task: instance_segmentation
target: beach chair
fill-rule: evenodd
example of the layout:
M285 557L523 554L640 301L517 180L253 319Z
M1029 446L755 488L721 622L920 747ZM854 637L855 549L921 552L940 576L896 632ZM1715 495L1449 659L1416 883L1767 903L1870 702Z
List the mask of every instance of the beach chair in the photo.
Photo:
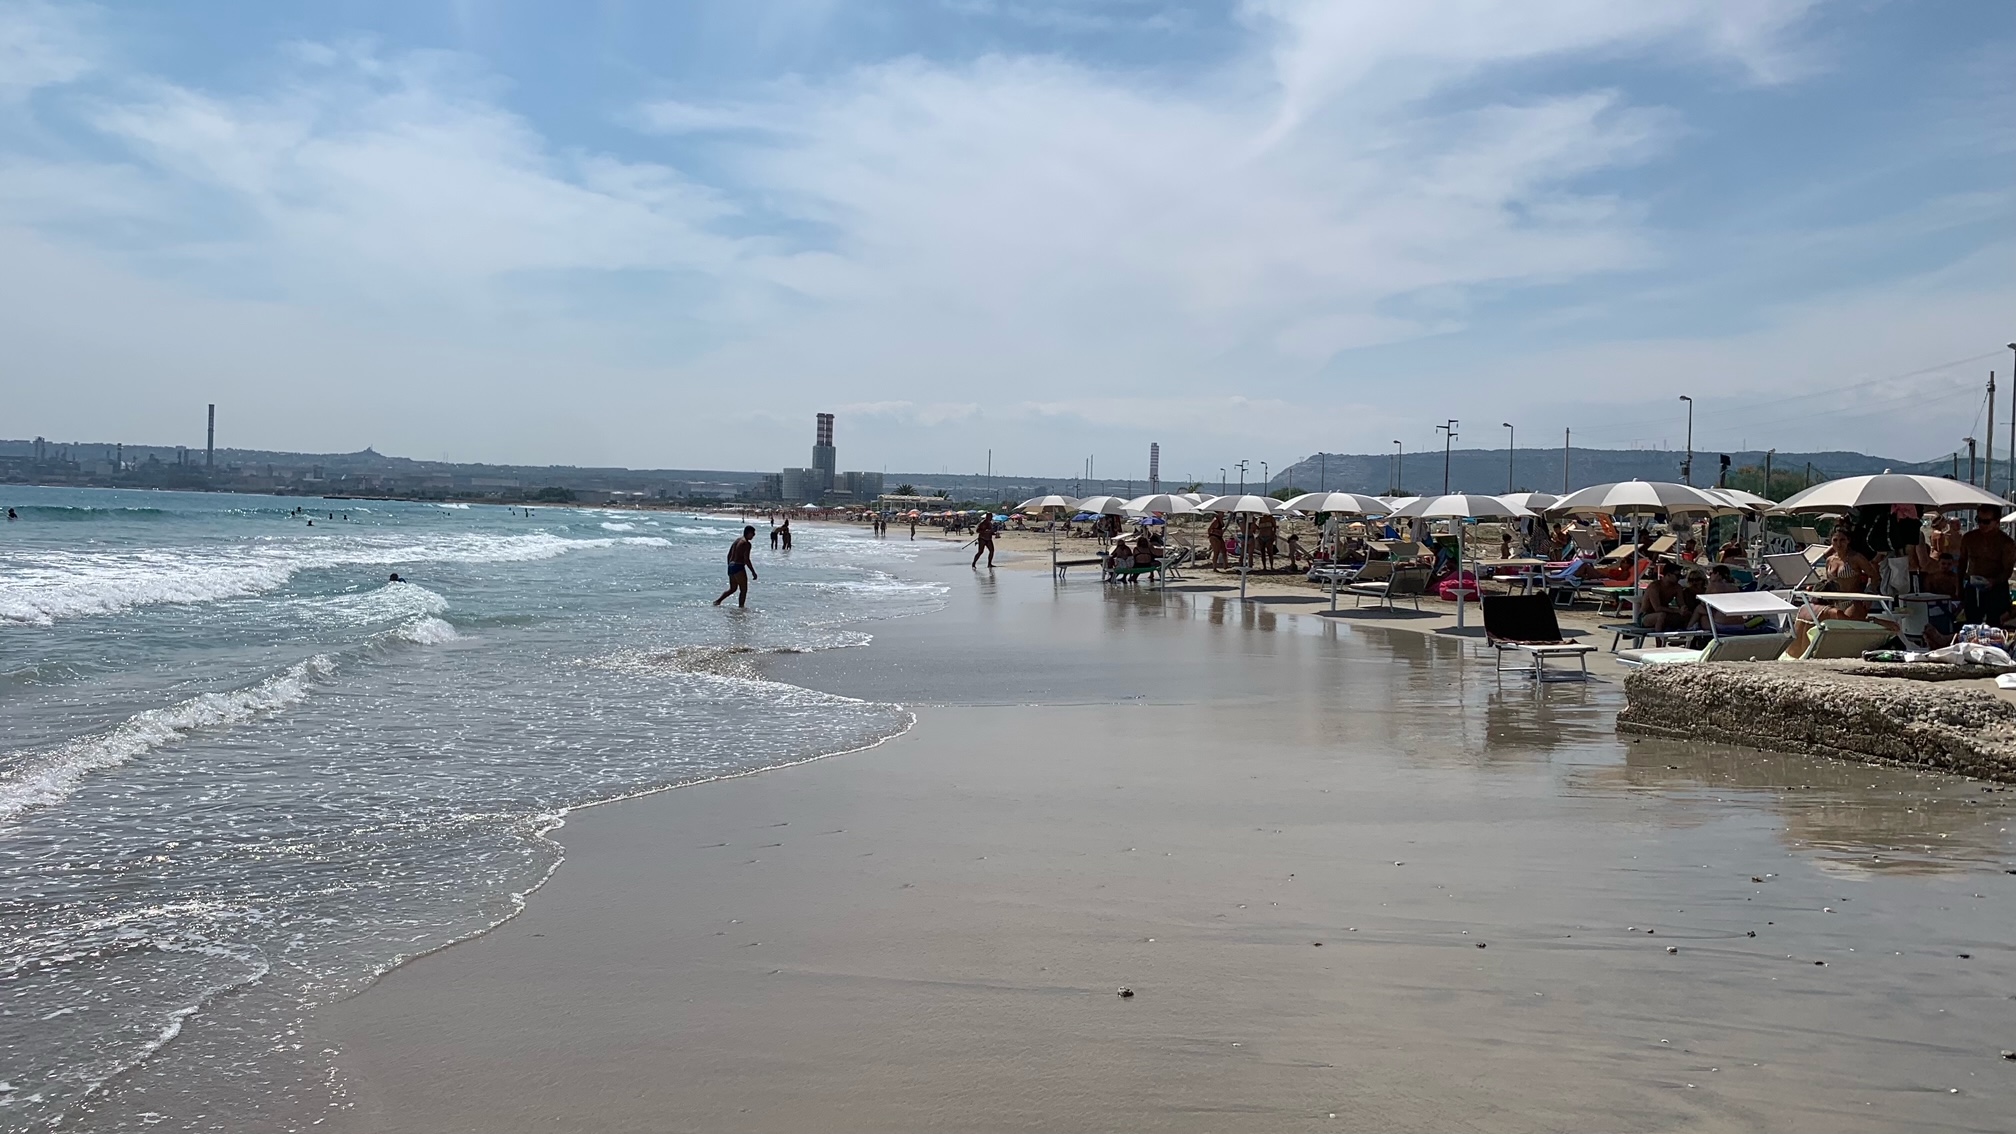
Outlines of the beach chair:
M1778 579L1781 585L1779 589L1800 589L1813 582L1814 570L1813 564L1802 554L1787 553L1783 554L1768 554L1764 556L1765 564Z
M1602 554L1597 564L1602 567L1612 566L1631 559L1637 554L1637 545L1633 543L1624 543L1607 553Z
M1789 633L1742 634L1712 639L1706 646L1698 649L1676 648L1629 649L1618 651L1618 662L1630 668L1661 664L1688 664L1721 661L1776 661L1793 640Z
M1823 619L1815 625L1804 652L1795 656L1788 649L1779 660L1859 659L1864 651L1881 648L1896 637L1896 629L1873 622L1840 619Z
M1809 547L1815 545L1824 546L1826 542L1821 536L1816 529L1808 526L1798 526L1791 529L1789 534L1796 542Z
M1188 577L1182 573L1182 568L1193 563L1198 555L1194 546L1181 545L1165 553L1160 565L1164 582L1171 580L1182 581Z
M1357 605L1361 607L1365 598L1370 597L1377 599L1380 605L1393 610L1396 598L1411 598L1416 611L1420 611L1420 598L1427 591L1431 573L1429 568L1418 566L1390 567L1391 576L1382 581L1354 581L1345 588L1357 598Z
M1571 541L1580 553L1592 559L1600 559L1604 553L1597 533L1582 529L1575 529L1567 533Z
M1761 591L1701 595L1701 602L1710 609L1710 641L1700 648L1638 648L1616 651L1620 663L1630 666L1682 662L1776 660L1793 640L1789 625L1798 608L1780 596ZM1744 624L1740 628L1724 625L1739 620ZM1765 632L1752 632L1752 625L1763 628Z
M1580 667L1579 677L1588 678L1587 655L1595 651L1596 647L1566 639L1561 633L1551 598L1544 594L1527 595L1485 595L1481 600L1487 640L1496 652L1497 672L1502 675L1506 671L1505 659L1508 654L1524 654L1530 661L1529 665L1514 668L1513 672L1528 673L1538 681L1548 679L1547 661L1574 658Z
M1674 552L1678 544L1678 540L1676 536L1669 534L1658 537L1645 547L1644 554L1649 557L1656 559Z

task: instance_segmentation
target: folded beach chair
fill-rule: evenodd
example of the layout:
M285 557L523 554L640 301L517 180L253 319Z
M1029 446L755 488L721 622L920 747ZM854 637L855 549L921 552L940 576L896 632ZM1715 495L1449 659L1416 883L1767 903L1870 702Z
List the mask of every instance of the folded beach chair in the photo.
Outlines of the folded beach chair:
M1780 660L1808 660L1860 658L1864 651L1881 648L1895 638L1896 632L1893 628L1872 622L1838 619L1824 619L1816 624L1804 653L1794 656L1788 650Z
M1577 528L1567 533L1578 551L1593 559L1599 559L1604 555L1599 536L1594 532Z
M1392 609L1397 598L1412 598L1415 610L1420 611L1420 597L1427 592L1431 572L1429 568L1420 566L1391 567L1391 576L1382 581L1353 581L1346 589L1357 597L1357 605L1362 607L1365 597L1376 598L1381 606Z
M1163 581L1176 580L1180 581L1186 578L1181 569L1195 561L1197 555L1195 547L1188 545L1182 545L1166 552L1159 564Z
M1543 594L1527 595L1486 595L1481 599L1487 640L1496 651L1498 673L1505 672L1505 658L1508 653L1524 653L1531 665L1515 667L1514 672L1530 673L1536 680L1547 680L1547 661L1574 658L1578 663L1581 677L1587 678L1587 655L1595 651L1596 647L1566 639L1561 633L1551 597Z
M1813 564L1799 553L1771 554L1764 556L1766 565L1778 579L1782 589L1799 589L1811 582L1814 574Z
M1678 544L1677 537L1669 534L1657 538L1645 547L1644 554L1655 559L1673 552Z

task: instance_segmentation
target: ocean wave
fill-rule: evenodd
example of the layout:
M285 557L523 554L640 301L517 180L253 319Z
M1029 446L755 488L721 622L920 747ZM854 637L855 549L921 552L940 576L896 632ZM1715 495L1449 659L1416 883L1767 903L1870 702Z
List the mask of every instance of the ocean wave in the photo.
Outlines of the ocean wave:
M543 532L510 535L461 534L420 542L300 539L261 544L222 553L193 548L149 549L126 553L53 551L12 557L0 579L0 622L49 626L59 619L107 614L150 605L204 603L251 596L279 589L300 571L355 566L391 566L435 562L523 562L549 559L577 551L626 546L669 547L671 541L658 536L563 537Z
M637 526L633 523L604 521L599 525L603 530L623 532L635 531Z
M679 526L675 526L672 530L678 534L687 535L731 535L737 533L729 529L722 528Z
M590 667L642 673L675 673L707 675L776 684L761 676L757 665L763 657L803 654L862 645L872 641L872 634L854 633L829 633L801 643L775 646L725 645L690 645L658 650L632 649L581 660L578 664Z
M393 637L415 644L426 646L457 640L460 636L453 625L442 619L429 615L424 615L403 624L391 633Z
M438 508L450 510L470 510L471 504L464 502L438 502L433 505Z
M315 685L335 676L336 662L320 653L246 688L222 693L204 693L171 706L142 711L106 731L82 737L45 751L16 753L15 768L0 779L0 822L10 822L28 809L56 803L68 797L89 773L112 767L203 730L250 722L305 699Z
M107 519L151 519L169 515L168 510L156 507L107 507L52 505L16 505L13 510L25 520L80 521L91 521Z

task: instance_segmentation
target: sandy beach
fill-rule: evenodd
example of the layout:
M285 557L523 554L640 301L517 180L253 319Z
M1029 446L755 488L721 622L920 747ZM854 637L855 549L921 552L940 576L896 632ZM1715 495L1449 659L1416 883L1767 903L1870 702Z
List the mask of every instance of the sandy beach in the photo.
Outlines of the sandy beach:
M778 659L770 677L838 694L903 702L918 714L912 731L868 751L578 811L554 834L567 858L522 914L486 935L407 964L316 1018L317 1040L338 1051L348 1105L332 1125L353 1131L1721 1130L2003 1130L2016 1107L2016 983L2014 794L1958 778L1616 735L1614 677L1545 686L1495 675L1479 644L1436 617L1328 610L1313 591L1245 604L1213 588L1104 589L1090 576L1057 588L1043 570L967 571L964 553L936 547L919 572L956 582L946 611L873 624L870 646Z

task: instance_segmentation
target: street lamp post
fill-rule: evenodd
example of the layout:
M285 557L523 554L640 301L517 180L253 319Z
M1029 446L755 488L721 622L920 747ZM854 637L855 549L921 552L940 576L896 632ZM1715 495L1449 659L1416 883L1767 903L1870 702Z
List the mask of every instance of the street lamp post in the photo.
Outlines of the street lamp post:
M1263 468L1262 489L1262 494L1265 495L1268 490L1268 486L1271 482L1268 463L1263 460L1261 463Z
M1691 487L1691 472L1693 455L1692 440L1692 423L1694 404L1691 396L1681 395L1680 399L1687 404L1687 431L1686 456L1682 466L1683 482Z
M2010 423L2010 446L2008 491L2016 493L2016 369L2012 369ZM2010 342L2006 347L2016 353L2016 342Z
M1442 492L1447 496L1450 486L1450 464L1451 444L1457 436L1456 427L1459 423L1458 419L1448 419L1446 424L1435 427L1437 431L1445 432L1445 474Z
M1227 475L1227 470L1224 466L1220 468L1221 476L1221 486L1220 495L1225 495L1228 480Z
M1404 463L1404 447L1401 441L1396 439L1392 442L1396 447L1396 457L1392 467L1392 474L1389 492L1394 495L1399 495Z
M1501 423L1508 429L1508 470L1507 493L1512 493L1516 488L1515 483L1514 462L1516 451L1516 429L1510 422Z
M1245 476L1251 462L1243 459L1232 466L1242 473L1238 483L1241 491L1240 494L1244 496L1244 487Z

